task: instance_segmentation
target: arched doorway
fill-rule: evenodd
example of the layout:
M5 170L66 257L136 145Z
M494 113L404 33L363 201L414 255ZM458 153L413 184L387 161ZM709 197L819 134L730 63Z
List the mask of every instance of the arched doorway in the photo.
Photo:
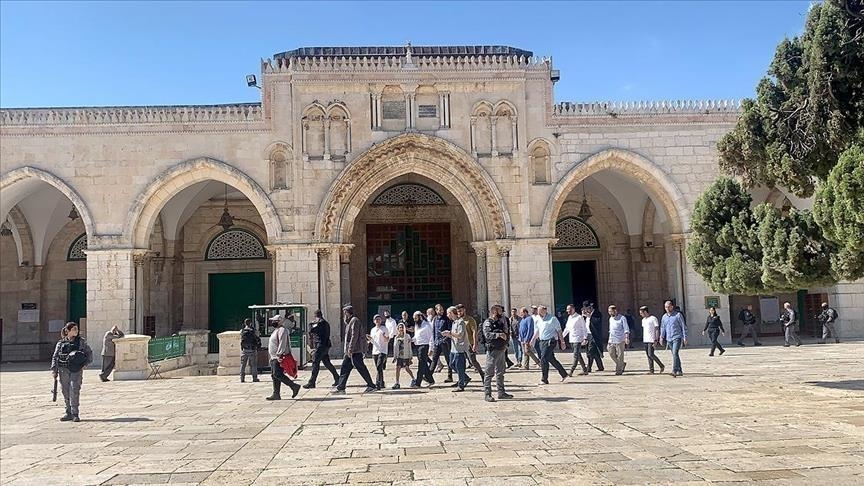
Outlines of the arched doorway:
M72 188L51 173L31 167L23 167L4 174L0 180L0 308L2 351L2 359L9 361L49 360L62 325L70 321L78 323L84 336L88 335L86 294L87 264L86 252L88 236L93 230L93 220L85 203Z

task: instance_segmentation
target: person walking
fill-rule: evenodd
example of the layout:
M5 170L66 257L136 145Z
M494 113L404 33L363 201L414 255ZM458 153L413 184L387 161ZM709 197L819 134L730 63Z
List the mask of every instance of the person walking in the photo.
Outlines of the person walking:
M367 340L372 344L372 354L376 369L376 380L375 385L377 390L381 390L385 387L384 380L384 371L386 367L388 344L390 340L390 336L388 330L384 325L382 316L376 314L373 318L374 326L371 330Z
M486 346L486 358L484 382L484 399L488 402L496 401L492 396L491 386L493 377L495 378L498 395L498 399L509 399L514 397L505 391L504 375L506 371L506 354L509 338L509 326L507 321L502 317L503 307L497 304L490 307L489 316L484 322L482 329Z
M530 314L526 307L522 307L520 311L522 318L519 325L520 342L522 347L522 354L523 358L522 367L526 371L530 370L529 359L534 361L535 365L539 367L540 363L539 359L535 353L535 349L531 342L534 333L535 323L534 315Z
M588 375L586 363L582 356L581 350L582 346L587 345L588 333L588 329L585 317L582 313L577 314L573 304L567 304L566 311L568 316L562 337L568 337L570 345L573 349L573 362L568 376L572 377L577 366L581 366L582 371L579 375Z
M655 347L660 338L660 325L656 317L651 315L647 306L642 306L639 310L642 320L642 338L649 366L649 374L655 374L655 362L659 367L659 371L661 374L664 372L665 366L657 356Z
M394 362L396 366L395 382L391 389L396 390L401 389L400 380L400 371L404 369L411 378L413 384L415 377L410 367L412 360L412 347L411 338L407 333L404 321L397 324L396 335L393 340L394 358Z
M386 327L389 338L390 336L390 341L388 341L388 356L394 356L393 343L393 339L396 334L397 321L391 316L391 312L387 309L382 312L382 316L384 321L384 326Z
M742 333L736 343L740 346L745 346L743 340L752 334L754 346L760 346L763 344L758 340L757 320L752 311L753 305L749 304L739 312L738 318L742 323Z
M361 377L367 385L365 392L373 392L377 389L364 362L364 353L367 347L365 327L355 315L353 306L347 304L343 309L343 317L346 324L343 352L343 357L338 384L331 392L344 395L351 371L356 368Z
M616 364L616 375L622 375L626 367L626 363L624 360L624 355L626 347L630 342L630 330L625 316L618 313L616 305L610 305L608 309L609 315L609 330L608 349L610 356Z
M252 326L252 319L246 318L244 321L244 326L241 332L241 359L240 382L243 383L245 382L247 364L251 369L253 382L259 382L258 375L258 356L257 358L258 351L261 347L261 340Z
M457 373L457 386L455 392L460 392L464 391L470 379L466 372L467 353L469 346L467 338L466 328L464 320L459 317L457 309L454 305L447 309L447 315L451 322L451 329L443 332L444 336L450 340L450 358L451 368L455 369Z
M323 312L318 308L314 313L315 320L310 324L308 332L308 339L310 344L312 359L312 364L311 373L308 381L302 388L311 389L316 388L318 374L322 363L333 376L333 387L338 386L339 375L335 367L331 362L329 354L332 344L330 336L330 325L328 321L323 318Z
M511 309L511 313L509 317L511 342L513 349L515 360L514 368L522 368L522 360L523 352L519 332L519 328L521 320L521 316L515 307Z
M79 413L80 394L83 380L83 369L93 362L92 350L84 338L79 335L79 329L76 323L68 322L61 331L61 338L56 345L51 362L51 369L54 379L59 380L65 404L65 414L59 421L67 421L80 422Z
M584 301L583 306L587 315L586 319L589 329L588 345L586 354L588 357L588 373L592 372L593 365L596 363L597 371L601 372L605 370L602 359L603 358L602 333L603 332L602 319L600 312L596 310L592 302Z
M480 377L481 383L484 378L484 372L482 367L477 359L478 339L479 332L476 320L467 313L464 304L456 304L457 314L465 323L466 337L468 344L468 361Z
M442 332L450 330L451 320L446 316L444 308L441 304L436 304L435 309L435 314L432 320L434 333L433 352L432 362L436 368L436 372L441 371L444 365L441 365L440 358L443 354L446 360L450 353L450 340L445 338ZM453 383L453 370L448 361L446 362L447 372L447 377L443 382L448 383Z
M677 311L671 301L667 300L664 304L666 312L662 318L661 323L661 329L660 344L665 345L667 341L671 346L671 350L673 355L673 370L670 376L677 377L682 376L683 374L679 353L682 346L686 346L687 342L687 327L681 312Z
M299 392L301 386L295 383L285 374L281 365L282 359L291 353L290 338L290 331L283 326L285 318L279 314L269 319L269 326L274 327L270 335L268 342L268 351L270 360L271 376L273 387L272 395L266 398L266 400L281 400L281 385L284 384L292 389L292 398L295 398Z
M411 387L416 388L420 387L424 379L430 387L435 384L430 360L431 356L430 348L434 340L434 334L431 322L425 319L422 312L416 311L414 314L414 344L417 348L418 368L416 379L412 381Z
M541 366L541 385L549 385L548 378L550 364L556 369L561 377L563 383L569 376L555 355L555 348L560 347L563 351L565 347L560 324L557 318L550 314L545 304L538 306L538 317L536 329L531 341L532 345L539 340L541 352L540 360Z
M797 333L796 327L797 325L797 315L789 302L785 302L783 312L781 313L780 320L784 327L784 339L785 337L784 347L789 347L793 340L796 344L796 347L801 345L802 343Z
M720 335L725 335L725 330L719 315L718 316L715 307L709 307L709 313L707 318L705 327L702 332L703 337L707 332L712 344L709 356L714 357L715 348L719 350L720 355L724 354L725 350L718 340Z
M115 366L115 344L113 340L124 337L125 334L115 325L110 330L106 332L103 338L103 346L101 354L102 358L102 369L100 375L99 375L102 382L106 382L110 381L108 378Z
M819 344L825 344L829 337L833 337L836 343L840 343L839 335L836 330L836 322L839 316L836 310L830 307L827 302L822 302L821 307L822 311L817 318L822 324L823 328L822 338Z

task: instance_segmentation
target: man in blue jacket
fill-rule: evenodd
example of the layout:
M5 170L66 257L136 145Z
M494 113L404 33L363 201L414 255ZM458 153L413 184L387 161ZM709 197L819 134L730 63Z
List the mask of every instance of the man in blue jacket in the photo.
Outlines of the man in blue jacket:
M679 353L681 347L687 345L687 326L681 312L677 311L671 301L667 300L664 304L666 312L662 317L660 342L663 346L667 341L671 346L673 357L673 370L670 376L677 377L683 375Z
M534 318L530 313L526 307L521 307L520 312L522 318L519 324L519 340L523 350L522 359L522 368L529 371L529 359L533 359L534 363L540 367L540 362L534 351L534 347L531 342L534 332Z

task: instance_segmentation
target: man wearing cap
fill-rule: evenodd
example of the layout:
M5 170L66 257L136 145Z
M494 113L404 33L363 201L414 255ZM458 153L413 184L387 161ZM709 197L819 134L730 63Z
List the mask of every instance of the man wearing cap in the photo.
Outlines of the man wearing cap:
M367 343L365 327L354 314L353 306L347 304L343 309L344 322L346 323L345 332L343 359L341 370L337 386L333 388L332 392L338 394L344 394L347 386L348 379L352 369L356 368L367 385L365 392L375 392L377 389L364 362L364 353L367 347Z
M274 328L269 338L268 345L268 351L270 359L271 375L273 386L273 394L265 399L270 400L281 400L281 385L283 383L292 389L292 398L296 397L301 387L285 375L281 365L281 359L291 353L290 340L289 331L283 326L284 318L282 315L278 314L269 320L269 325Z
M555 348L559 346L562 351L565 347L560 324L557 318L550 314L546 306L542 305L538 307L538 319L534 334L531 339L532 345L538 341L540 342L541 356L540 354L541 366L541 385L548 385L548 377L550 364L556 369L561 377L561 382L565 381L568 375L564 368L555 356Z
M509 326L507 320L502 317L503 307L499 305L493 305L490 309L489 318L484 321L482 330L487 348L484 383L485 401L494 403L495 399L492 397L491 386L492 378L495 377L498 395L498 399L506 399L513 398L512 395L506 393L504 386L504 374L506 370L506 354L509 338Z

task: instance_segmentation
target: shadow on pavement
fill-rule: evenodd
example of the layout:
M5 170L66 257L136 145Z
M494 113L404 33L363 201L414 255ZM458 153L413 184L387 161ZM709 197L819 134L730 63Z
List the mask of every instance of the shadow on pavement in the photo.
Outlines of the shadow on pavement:
M585 398L568 397L554 396L549 397L536 397L524 398L514 397L513 399L505 400L500 400L507 402L511 401L520 402L538 401L555 403L560 402L564 402L576 400L584 400Z
M814 381L806 382L806 384L816 386L835 389L854 390L860 390L864 391L864 379L858 379L856 380L826 381Z
M145 422L149 422L153 420L148 418L142 417L117 417L119 418L103 419L82 419L81 422L101 422L122 423Z

